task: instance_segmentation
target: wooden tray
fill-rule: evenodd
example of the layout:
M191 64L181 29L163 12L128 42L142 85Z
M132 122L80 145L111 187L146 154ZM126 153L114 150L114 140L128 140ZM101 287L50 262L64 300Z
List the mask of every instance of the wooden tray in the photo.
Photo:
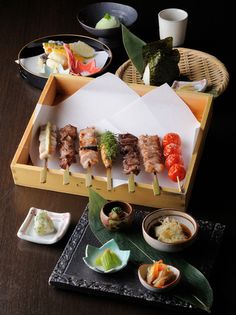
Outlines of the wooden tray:
M107 185L106 180L102 177L94 176L92 183L93 189L98 191L106 200L122 200L130 203L148 206L157 208L166 207L172 207L182 210L186 210L191 194L198 165L211 118L212 108L212 95L204 93L199 93L179 92L178 94L185 102L200 122L200 130L197 137L196 142L187 172L183 188L184 192L180 194L176 184L176 189L163 187L159 196L154 196L151 184L140 183L136 185L135 193L129 193L127 184L121 185L112 191L107 191ZM59 169L49 169L47 175L47 182L42 184L40 178L41 167L33 166L29 157L29 151L31 139L31 132L33 127L35 116L35 111L28 124L11 164L12 173L15 184L19 185L77 195L88 196L88 190L85 185L85 174L79 173L71 173L69 185L64 185L62 180L63 172ZM39 104L46 105L55 106L61 101L74 93L93 79L91 78L77 77L62 75L51 75L39 99ZM139 84L129 84L139 95L143 95L155 87L141 85Z
M156 306L171 307L178 309L197 310L191 304L183 302L170 294L160 294L151 292L142 287L139 281L137 272L138 266L133 263L129 262L127 266L119 272L106 275L95 272L87 267L82 259L85 255L85 248L87 244L97 246L101 246L91 231L89 226L88 217L88 210L86 208L64 250L49 278L49 284L59 288L74 290L85 293L104 296L107 298L112 297L147 304L152 304ZM221 242L224 234L225 226L219 223L215 223L207 221L198 220L199 228L199 235L197 240L192 246L181 253L180 255L197 268L209 279L214 266L214 262L218 256ZM132 226L137 233L141 233L141 225L143 218L150 212L138 210L135 210L135 218Z

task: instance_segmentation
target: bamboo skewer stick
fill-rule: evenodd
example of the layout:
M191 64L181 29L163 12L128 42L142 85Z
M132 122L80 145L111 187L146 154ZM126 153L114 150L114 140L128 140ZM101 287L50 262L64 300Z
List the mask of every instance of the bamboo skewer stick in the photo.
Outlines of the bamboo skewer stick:
M88 166L87 171L85 178L85 183L86 187L91 187L92 185L92 178L91 167L89 167Z
M178 189L180 193L183 193L183 189L180 183L179 176L177 176L177 179Z
M44 159L44 165L42 169L41 168L40 177L40 183L46 183L47 177L47 169L48 159L46 159L48 158Z
M155 196L160 195L160 188L158 178L156 172L154 172L153 175L153 181L152 185L153 189L153 192Z
M68 185L70 182L70 176L69 167L67 164L67 166L63 173L63 185Z
M128 180L128 189L129 193L134 193L135 191L135 186L134 173L130 173Z
M113 187L112 183L111 168L112 167L108 167L106 170L107 180L107 190L110 191L111 191Z

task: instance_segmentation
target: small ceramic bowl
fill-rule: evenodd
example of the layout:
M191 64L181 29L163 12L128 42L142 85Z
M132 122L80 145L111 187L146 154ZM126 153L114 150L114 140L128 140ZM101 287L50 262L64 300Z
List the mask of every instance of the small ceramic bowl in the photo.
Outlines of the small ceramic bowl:
M131 225L133 220L134 214L132 206L128 203L120 201L112 201L107 203L103 206L103 207L100 212L100 217L101 221L105 228L106 228L112 231L115 231L127 228ZM108 214L111 213L112 209L117 208L115 207L119 207L122 211L124 211L126 215L124 217L118 218L113 218Z
M88 32L94 36L98 37L102 42L106 42L110 43L113 38L113 40L121 35L121 28L119 27L112 28L106 29L96 29L95 27L97 22L103 18L106 13L118 17L119 21L127 27L131 27L137 19L138 15L137 11L132 7L127 5L111 2L100 2L96 3L90 4L78 12L77 19L81 26Z
M90 245L86 245L85 256L83 259L86 265L91 269L97 272L102 273L113 273L118 271L122 269L127 265L129 258L130 254L130 250L120 250L115 240L111 239L102 246L98 248ZM121 260L121 264L115 268L110 269L105 271L102 266L98 266L95 262L97 257L104 252L105 249L109 249L113 251L119 258Z
M196 221L193 217L188 214L174 209L170 209L166 208L167 209L162 209L154 211L147 215L144 219L142 223L142 230L145 241L152 247L158 250L166 252L177 252L182 250L191 245L195 240L198 233L198 225ZM184 234L188 237L184 240L171 243L166 242L158 240L155 236L154 227L160 225L162 220L167 217L172 218L176 220L181 224Z
M177 285L180 280L180 271L176 268L172 266L168 265L168 266L175 275L175 279L170 283L166 285L161 288L158 288L150 284L146 281L147 275L147 270L150 265L151 264L144 264L140 266L138 270L138 276L141 283L145 288L151 291L162 293L160 292L165 292L173 288Z

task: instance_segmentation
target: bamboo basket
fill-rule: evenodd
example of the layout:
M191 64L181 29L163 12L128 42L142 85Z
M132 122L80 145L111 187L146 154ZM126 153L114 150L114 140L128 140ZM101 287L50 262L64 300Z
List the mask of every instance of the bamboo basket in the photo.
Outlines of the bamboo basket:
M196 81L206 79L208 83L207 92L212 94L216 97L223 93L227 87L229 80L229 75L226 68L223 63L213 56L204 52L196 50L185 48L178 48L180 55L179 69L182 76L187 76L190 81ZM139 73L138 72L131 61L132 60L128 60L119 67L116 72L117 76L127 83L131 83L144 84Z

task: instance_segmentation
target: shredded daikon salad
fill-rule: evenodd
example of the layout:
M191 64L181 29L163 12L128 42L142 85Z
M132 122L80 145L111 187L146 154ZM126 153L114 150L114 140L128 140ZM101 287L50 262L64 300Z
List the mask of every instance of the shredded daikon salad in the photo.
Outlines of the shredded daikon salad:
M187 237L184 233L183 228L182 228L180 223L175 219L173 218L166 217L161 221L161 225L157 226L155 226L155 235L159 241L162 241L168 243L172 243L185 240L187 239Z

